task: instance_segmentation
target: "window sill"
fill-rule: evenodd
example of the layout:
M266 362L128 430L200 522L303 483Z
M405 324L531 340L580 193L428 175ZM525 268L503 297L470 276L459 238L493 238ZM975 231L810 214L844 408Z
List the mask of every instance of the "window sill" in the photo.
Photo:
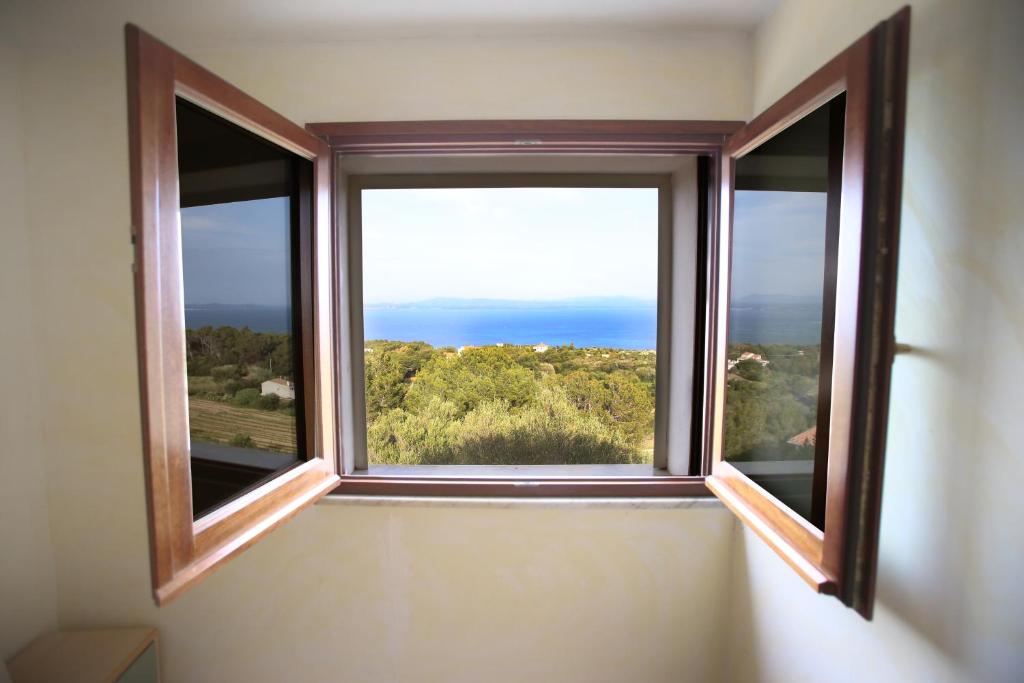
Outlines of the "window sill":
M366 495L330 494L319 501L316 505L359 506L415 507L424 508L528 508L645 509L724 509L724 505L715 497L515 497L442 496Z
M574 465L568 466L458 466L372 467L368 470L343 476L333 495L397 496L523 498L691 498L710 496L703 477L671 475L663 470L653 470L650 465Z

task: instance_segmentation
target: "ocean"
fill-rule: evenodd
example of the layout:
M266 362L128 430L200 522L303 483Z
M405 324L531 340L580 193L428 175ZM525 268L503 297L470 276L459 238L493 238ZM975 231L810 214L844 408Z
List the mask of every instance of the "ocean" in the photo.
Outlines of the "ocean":
M729 343L816 345L820 343L821 327L821 303L734 303L730 310L729 333Z
M579 347L601 347L631 349L654 349L656 345L656 311L655 307L635 308L470 308L466 309L417 307L368 307L364 312L364 336L367 340L384 339L424 341L435 346L489 345L504 343L519 345L545 343L552 346L574 344Z
M520 345L544 343L552 346L574 344L578 347L598 347L632 349L656 349L657 312L653 305L629 307L575 306L464 307L418 306L368 306L364 311L364 337L368 340L382 339L426 342L434 346L490 345L504 343ZM820 341L820 307L789 304L733 306L730 324L730 342L816 344ZM286 307L214 306L186 307L186 326L193 329L205 326L247 326L255 332L288 332L289 311Z
M219 305L185 306L185 324L188 329L198 329L206 326L217 327L225 326L238 328L247 327L256 332L264 332L281 333L290 331L290 306L267 306Z

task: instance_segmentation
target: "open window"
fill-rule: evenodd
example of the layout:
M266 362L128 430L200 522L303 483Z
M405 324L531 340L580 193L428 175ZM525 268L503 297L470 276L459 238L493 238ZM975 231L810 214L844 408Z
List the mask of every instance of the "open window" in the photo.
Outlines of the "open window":
M816 591L832 594L867 617L871 613L891 361L894 350L893 323L909 10L904 10L857 41L728 140L722 156L722 218L714 248L713 345L709 359L712 470L706 485L790 564Z
M323 142L130 24L126 29L132 181L132 212L140 372L153 583L156 601L162 604L338 484L331 338L329 159Z
M126 28L140 374L153 581L157 603L165 602L325 493L460 496L717 496L765 540L818 592L834 595L869 618L873 600L880 495L891 362L909 10L902 11L867 34L750 123L726 121L488 121L324 123L298 127L132 25ZM645 403L621 452L627 460L641 451L647 472L593 470L544 475L515 463L506 471L374 470L367 444L366 400L373 373L391 373L396 381L378 386L375 420L391 408L392 386L411 391L410 361L459 366L459 348L446 339L425 350L403 335L365 334L363 262L364 193L452 188L645 188L658 217L647 222L650 291L657 280L656 357L650 339L619 359L654 383L608 371L610 383L579 394L558 372L546 338L494 337L495 355L546 377L559 408L576 410L621 378ZM385 453L398 428L381 422L378 458L400 460L401 448ZM499 424L515 399L501 394L485 414ZM607 352L596 350L564 355L573 363L601 365ZM378 251L404 237L385 221L376 237ZM383 359L397 342L408 357ZM599 414L584 425L601 434ZM543 405L539 417L558 412Z

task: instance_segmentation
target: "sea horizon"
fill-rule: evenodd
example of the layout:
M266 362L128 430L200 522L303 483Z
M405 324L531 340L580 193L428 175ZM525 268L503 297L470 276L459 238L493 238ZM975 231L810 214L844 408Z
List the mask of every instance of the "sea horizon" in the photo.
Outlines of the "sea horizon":
M586 297L582 298L525 301L519 300L438 298L414 302L369 304L364 307L364 336L365 340L422 341L437 347L484 346L497 344L567 346L651 350L657 347L657 306L655 301L622 297ZM730 318L729 343L782 344L812 345L820 342L820 306L814 303L781 299L777 303L760 298L749 302L733 303ZM247 327L255 332L282 333L290 331L290 307L238 304L192 304L185 307L186 328L196 329L206 326Z

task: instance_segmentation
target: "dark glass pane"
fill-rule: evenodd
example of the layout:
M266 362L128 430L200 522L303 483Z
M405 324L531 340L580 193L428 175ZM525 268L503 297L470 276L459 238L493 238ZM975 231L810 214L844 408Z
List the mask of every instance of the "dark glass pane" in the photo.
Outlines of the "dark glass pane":
M311 169L310 162L276 146L180 98L176 105L189 416L194 517L198 517L306 458L299 324L301 305L297 258L302 228L300 202L310 200L300 192Z
M725 424L725 459L809 521L822 527L824 462L816 456L817 441L827 424L827 400L819 406L819 392L827 387L831 364L831 319L834 314L834 262L837 245L839 189L845 97L840 95L736 161L728 335L728 357Z

